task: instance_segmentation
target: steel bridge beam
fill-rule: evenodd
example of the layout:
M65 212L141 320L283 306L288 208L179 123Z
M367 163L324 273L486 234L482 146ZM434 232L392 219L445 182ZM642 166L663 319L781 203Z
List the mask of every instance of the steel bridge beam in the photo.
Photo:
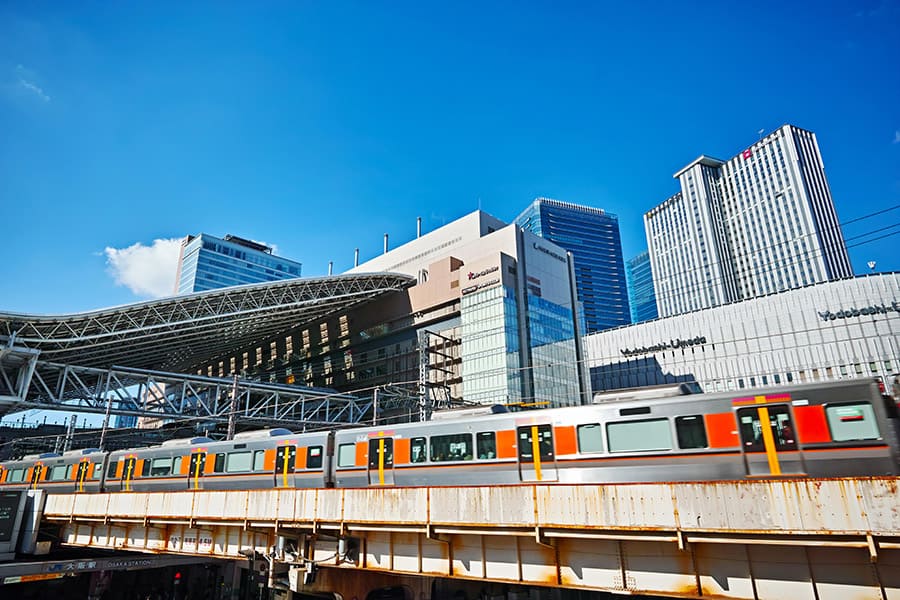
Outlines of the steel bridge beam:
M98 414L129 415L162 419L191 418L215 422L227 422L232 411L233 380L125 367L96 368L37 361L37 351L22 349L7 353L0 365L0 402L7 401L5 412L30 409L59 410ZM297 427L315 427L338 423L358 423L371 408L371 400L340 393L306 389L302 387L237 380L237 418L244 422L264 424L280 423Z

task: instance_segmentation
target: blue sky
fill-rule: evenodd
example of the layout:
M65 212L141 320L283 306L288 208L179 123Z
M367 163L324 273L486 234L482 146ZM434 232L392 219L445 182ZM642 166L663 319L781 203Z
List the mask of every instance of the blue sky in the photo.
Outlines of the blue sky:
M277 245L279 254L303 262L305 276L324 275L331 260L337 273L351 266L356 246L364 260L380 252L385 232L394 246L414 237L418 215L427 231L478 208L509 221L538 195L594 206L619 215L626 257L646 248L641 215L679 189L671 175L702 153L728 159L758 139L757 132L790 123L816 131L840 219L843 223L900 205L900 2L607 2L417 2L127 3L0 3L0 209L4 254L0 267L0 312L59 313L94 309L146 299L165 284L173 244L155 243L192 233L233 234ZM900 209L850 223L845 230L855 269L900 270Z

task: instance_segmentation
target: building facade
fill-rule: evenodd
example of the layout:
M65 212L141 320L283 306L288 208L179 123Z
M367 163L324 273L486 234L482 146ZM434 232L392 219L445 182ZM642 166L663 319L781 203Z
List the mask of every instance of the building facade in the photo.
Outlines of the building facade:
M240 285L301 277L301 263L279 257L272 254L272 248L265 245L227 234L223 240L205 233L194 236L188 236L183 240L179 258L175 294L184 294Z
M696 381L707 392L857 377L878 377L889 383L891 374L900 371L900 273L884 273L821 283L779 293L611 330L586 337L584 343L594 391L657 385L685 381Z
M515 406L563 406L580 404L587 400L587 385L576 315L576 298L571 255L549 241L477 211L352 268L353 273L392 271L416 276L418 282L408 289L389 294L345 314L299 327L222 358L199 371L203 375L224 376L236 373L266 381L303 384L356 393L360 390L417 388L416 394L428 394L427 403L437 408L462 404L507 404ZM391 403L382 397L380 408Z
M537 198L515 220L516 225L554 243L572 254L574 258L574 268L578 299L583 309L585 332L590 333L631 323L629 303L618 222L618 217L603 210L544 198Z
M786 124L727 161L701 156L674 175L682 190L645 214L644 219L659 314L664 317L831 280L852 276L852 269L825 174L815 133Z
M648 252L645 251L626 261L625 266L632 323L636 323L654 319L658 317L655 291L653 285L652 269Z

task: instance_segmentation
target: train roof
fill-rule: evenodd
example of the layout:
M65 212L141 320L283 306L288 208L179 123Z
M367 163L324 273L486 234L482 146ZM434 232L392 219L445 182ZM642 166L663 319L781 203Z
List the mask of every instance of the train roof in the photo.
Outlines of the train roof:
M101 452L100 448L89 448L77 449L64 452L61 456L71 456L86 455Z
M233 440L261 439L281 436L294 435L291 430L284 428L271 428L271 429L248 431L235 434Z
M759 388L748 388L719 392L633 399L614 400L570 407L563 407L471 416L462 416L455 420L437 420L427 422L436 425L450 425L454 423L470 423L508 419L520 420L524 422L532 419L545 421L564 414L574 408L594 411L599 410L614 410L633 407L677 405L679 404L708 402L738 399L763 395L789 394L796 399L802 399L801 395L811 391L850 387L867 386L874 389L875 383L869 378L864 377L846 380L792 384ZM396 424L358 427L338 430L339 435L357 431L388 430L405 431L422 426L421 421Z
M186 446L191 445L212 443L214 440L208 437L202 436L197 436L199 437L174 439L163 441L160 446L168 447L175 446Z
M62 454L55 452L46 452L44 453L28 455L24 456L21 460L36 460L48 458L54 458L61 457Z

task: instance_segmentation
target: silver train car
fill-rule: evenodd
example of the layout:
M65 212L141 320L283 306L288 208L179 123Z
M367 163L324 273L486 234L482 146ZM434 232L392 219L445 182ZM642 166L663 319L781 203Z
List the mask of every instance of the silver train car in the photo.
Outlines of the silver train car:
M104 453L94 450L73 451L64 455L39 455L0 464L0 489L42 488L57 493L341 487L506 485L526 483L567 484L672 481L738 480L748 478L900 475L898 420L871 380L852 380L756 390L605 402L586 406L448 418L424 422L295 434L283 428L243 433L228 441L194 438L169 441L157 446Z

